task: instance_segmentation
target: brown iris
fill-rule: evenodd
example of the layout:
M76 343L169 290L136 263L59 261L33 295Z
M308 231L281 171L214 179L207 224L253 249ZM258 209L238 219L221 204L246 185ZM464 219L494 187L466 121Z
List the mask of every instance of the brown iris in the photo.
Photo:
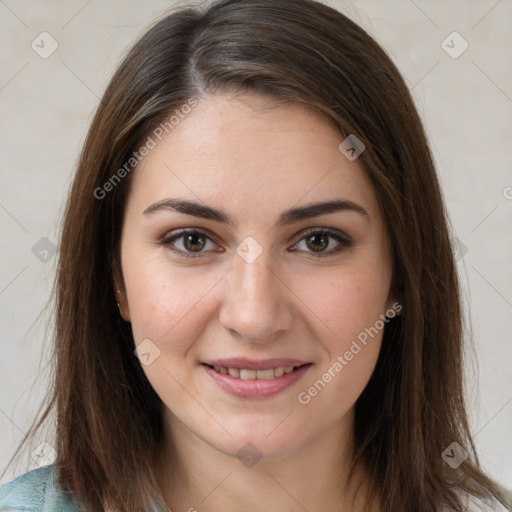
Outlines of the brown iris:
M206 241L206 237L200 234L195 234L193 233L191 234L184 235L184 245L186 249L192 252L197 252L204 248Z
M315 252L319 252L326 249L329 244L329 235L321 233L317 233L310 236L306 237L306 243L311 250Z

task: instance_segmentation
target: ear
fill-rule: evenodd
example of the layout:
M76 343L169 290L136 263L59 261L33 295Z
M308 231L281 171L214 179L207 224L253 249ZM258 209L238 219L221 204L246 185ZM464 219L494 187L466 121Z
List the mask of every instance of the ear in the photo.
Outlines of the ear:
M395 273L393 273L387 299L385 304L386 308L386 313L385 313L388 318L392 318L401 314L403 307L402 300L402 294L401 292L402 288L399 283L399 279Z
M395 294L390 293L386 302L386 309L385 313L388 318L392 318L401 314L403 308L402 303Z
M116 301L118 305L120 315L125 321L130 322L131 320L130 313L124 280L119 276L118 272L113 271L113 279L114 293Z

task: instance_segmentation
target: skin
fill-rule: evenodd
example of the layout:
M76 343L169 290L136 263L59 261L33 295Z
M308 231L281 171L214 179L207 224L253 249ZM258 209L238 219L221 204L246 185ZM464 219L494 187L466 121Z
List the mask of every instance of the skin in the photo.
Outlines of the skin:
M165 405L166 440L154 463L166 502L172 510L229 511L307 511L362 510L360 492L352 505L354 486L344 489L352 447L353 407L373 372L381 342L382 330L305 406L296 398L319 379L365 328L371 327L397 300L389 294L392 275L391 250L373 186L357 160L351 162L337 149L343 137L319 117L297 104L268 108L268 100L254 94L202 96L197 106L146 156L134 174L126 207L121 241L122 285L120 300L124 319L131 322L136 346L148 338L161 353L149 366L142 365L147 378ZM227 357L245 357L258 360L280 357L298 358L313 364L299 381L275 396L262 399L243 399L226 394L207 374L200 362ZM367 210L369 218L352 211L337 211L276 228L278 216L289 208L336 199L350 200ZM195 201L223 210L236 221L233 226L166 209L142 214L151 204L170 197ZM160 241L182 228L195 228L209 231L195 258L181 257ZM316 256L318 237L312 244L302 232L308 228L326 228L346 234L353 244L335 252L340 243L331 237L322 257ZM247 236L252 236L264 251L250 264L236 253L236 249ZM236 455L249 442L256 447L260 460L249 468ZM364 468L358 468L354 484L368 485ZM192 252L181 237L173 242L177 250Z

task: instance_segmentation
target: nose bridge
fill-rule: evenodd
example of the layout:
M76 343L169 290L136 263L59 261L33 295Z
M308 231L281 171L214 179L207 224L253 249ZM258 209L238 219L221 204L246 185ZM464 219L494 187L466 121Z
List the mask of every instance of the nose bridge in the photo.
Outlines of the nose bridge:
M224 301L221 314L221 322L225 328L236 332L242 337L251 341L262 342L267 340L278 331L287 329L290 325L291 317L283 288L272 267L268 255L264 252L250 263L240 256L235 256L234 267L229 276L229 284Z
M235 288L250 302L257 301L263 303L268 303L272 300L272 296L277 292L275 284L275 276L270 267L267 260L264 256L260 256L256 261L249 263L240 258L235 264L235 272L233 278L236 282Z

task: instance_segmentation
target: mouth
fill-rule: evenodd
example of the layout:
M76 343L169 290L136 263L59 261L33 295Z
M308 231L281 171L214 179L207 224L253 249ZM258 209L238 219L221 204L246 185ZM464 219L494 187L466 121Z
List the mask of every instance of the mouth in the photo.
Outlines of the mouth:
M242 398L265 398L278 394L299 380L308 370L312 363L302 361L287 359L260 361L262 362L236 359L206 362L201 364L207 373L220 388L235 396Z
M213 365L207 365L208 367L221 374L230 376L234 378L245 380L268 380L281 377L285 374L291 373L300 366L280 366L272 368L257 370L245 368L228 367Z

